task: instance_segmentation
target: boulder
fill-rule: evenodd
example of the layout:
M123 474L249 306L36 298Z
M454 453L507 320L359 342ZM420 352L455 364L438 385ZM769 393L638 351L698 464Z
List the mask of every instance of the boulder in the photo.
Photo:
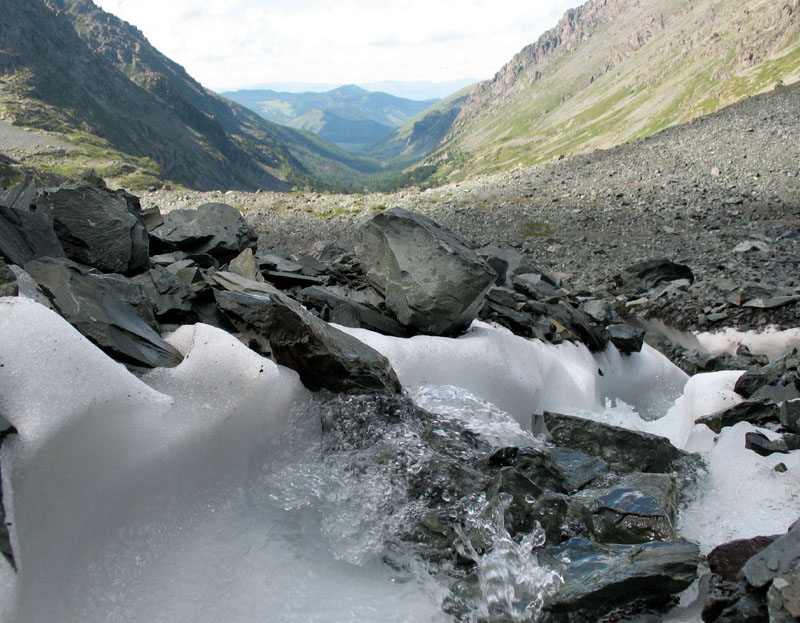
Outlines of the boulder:
M394 208L379 214L362 224L358 231L358 253L367 279L386 299L387 305L401 323L415 327L422 332L437 335L452 335L464 330L478 314L485 294L494 283L497 276L494 270L460 239L451 232L426 217L398 208Z
M49 297L56 310L81 333L115 359L127 364L145 367L174 367L184 359L179 352L163 340L160 335L139 316L135 307L124 301L96 275L92 275L87 269L67 259L46 259L34 260L25 265L25 269Z
M546 547L539 552L540 563L559 569L564 582L555 594L545 601L544 620L560 623L595 623L601 620L620 620L611 614L645 601L649 606L668 605L672 596L688 587L696 578L700 555L697 545L679 541L630 544L602 545L576 536L558 547Z
M612 469L622 472L646 472L665 473L673 471L678 463L691 463L690 455L674 447L666 438L646 433L634 431L573 416L545 412L540 416L534 416L535 420L533 430L542 430L542 423L551 437L552 443L602 458Z
M263 330L268 340L276 361L298 372L303 383L311 390L328 389L335 392L356 393L373 392L398 393L403 390L389 361L374 349L316 317L299 304L276 290L271 298L273 303L267 310Z
M258 265L254 257L252 249L248 247L241 252L238 256L231 261L228 269L229 271L240 275L248 279L259 282L265 282L264 278Z
M0 257L4 257L8 263L24 266L30 260L41 257L65 257L65 252L52 227L46 215L22 211L8 207L0 206Z
M0 190L0 205L22 211L27 211L35 198L39 188L33 175L28 174L22 182L7 190Z
M102 186L80 182L55 189L45 189L39 192L35 200L35 211L47 214L51 219L54 230L68 258L105 272L115 272L129 275L145 271L149 264L149 242L146 228L141 219L138 198L123 191L112 191Z
M174 210L163 215L164 223L150 233L155 252L179 250L193 256L211 255L218 263L228 263L247 248L256 249L257 235L236 208L222 203L206 203L193 210Z
M636 328L626 323L611 324L607 327L609 334L611 343L623 354L631 354L636 352L640 352L643 346L645 333L644 329Z
M218 304L237 328L251 332L267 342L276 361L298 372L303 383L311 390L328 389L332 391L349 393L382 392L393 394L402 390L394 371L385 357L364 343L326 323L270 285L248 280L236 274L221 271L211 274L210 279L227 290L247 297L218 296Z
M800 559L800 519L789 528L787 533L777 538L769 545L749 559L742 568L742 574L749 584L757 589L765 586L774 580L779 575L789 572Z

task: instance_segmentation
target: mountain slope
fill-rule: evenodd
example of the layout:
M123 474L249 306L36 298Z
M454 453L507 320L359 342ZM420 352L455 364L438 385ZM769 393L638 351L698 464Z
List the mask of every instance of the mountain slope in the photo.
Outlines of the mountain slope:
M476 173L496 171L619 144L716 110L744 98L800 78L800 0L755 0L745 3L738 0L594 0L567 12L557 26L520 52L489 81L479 84L467 100L447 136L424 163L437 168L434 180L458 179Z
M370 119L354 120L344 118L326 110L314 109L287 123L291 127L310 131L318 136L347 150L351 150L379 139L391 132L393 128Z
M400 125L413 116L433 105L438 100L427 100L423 101L406 99L380 92L371 92L354 85L347 85L322 93L312 92L294 93L278 92L270 90L242 90L222 93L222 95L255 111L265 118L276 123L298 127L293 121L315 110L323 111L351 121L371 121L392 128Z

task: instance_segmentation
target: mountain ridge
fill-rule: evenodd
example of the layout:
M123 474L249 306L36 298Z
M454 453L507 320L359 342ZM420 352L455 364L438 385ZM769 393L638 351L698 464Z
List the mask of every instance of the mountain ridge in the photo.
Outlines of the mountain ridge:
M592 0L566 12L557 25L513 57L492 79L479 84L470 95L447 135L423 164L437 168L432 184L536 163L567 155L608 147L651 134L663 128L716 110L747 97L800 77L800 1L780 3L760 0L745 4L732 0Z

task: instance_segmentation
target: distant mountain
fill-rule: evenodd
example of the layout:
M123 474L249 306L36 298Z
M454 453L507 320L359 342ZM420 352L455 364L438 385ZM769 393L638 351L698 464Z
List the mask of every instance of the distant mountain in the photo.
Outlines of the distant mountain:
M377 91L403 98L415 100L431 100L442 99L467 86L479 82L477 78L442 81L406 81L390 80L356 84L367 91ZM260 84L256 84L238 89L228 88L215 90L220 93L239 90L270 90L278 92L298 93L307 92L324 92L333 90L344 85L338 84L302 82L271 82Z
M272 124L250 110L207 90L189 76L184 69L154 49L138 29L95 6L91 0L0 0L0 118L23 128L35 128L56 136L69 147L59 156L33 154L28 164L50 173L72 176L89 165L120 185L134 188L168 181L199 189L265 189L286 190L295 186L340 187L339 179L350 179L380 169L372 163L356 159L321 140L309 141L305 133Z
M379 138L417 114L435 104L437 100L410 100L379 92L371 92L354 85L347 85L322 93L313 92L293 93L264 90L243 90L221 93L226 97L253 110L268 120L292 127L309 130L349 150L356 149Z
M481 83L468 97L448 134L423 163L428 170L435 169L434 183L480 173L498 171L626 142L655 133L661 129L719 109L747 97L800 79L800 1L749 0L591 0L581 7L567 11L557 26L520 52L489 81Z

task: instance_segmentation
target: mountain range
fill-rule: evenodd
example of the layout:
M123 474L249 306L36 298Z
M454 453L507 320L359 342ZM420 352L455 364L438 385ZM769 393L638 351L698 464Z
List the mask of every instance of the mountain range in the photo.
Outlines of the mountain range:
M70 176L91 165L116 185L134 188L169 183L200 189L276 189L307 188L341 190L387 189L409 184L435 184L518 167L633 141L748 97L800 80L800 0L592 0L565 13L559 24L514 56L492 79L452 95L423 110L402 109L392 95L381 95L388 103L377 118L354 118L351 112L314 107L301 112L284 93L271 106L302 129L276 124L238 103L209 91L153 47L137 28L96 7L90 0L0 0L0 179L11 179L27 166L48 174ZM352 86L336 90L336 97L369 100L377 95ZM18 129L34 130L16 152L10 147Z
M349 151L357 151L369 144L382 138L409 119L434 105L438 100L434 99L421 101L397 97L386 93L368 91L355 85L347 85L324 92L308 92L296 93L267 90L242 90L220 93L225 97L249 108L270 121L298 129L307 130Z

